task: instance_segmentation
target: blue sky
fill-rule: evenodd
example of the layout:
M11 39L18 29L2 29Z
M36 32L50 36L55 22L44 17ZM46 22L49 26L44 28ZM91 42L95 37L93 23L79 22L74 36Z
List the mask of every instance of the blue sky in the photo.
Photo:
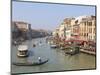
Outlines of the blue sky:
M12 6L12 20L15 21L24 21L30 23L32 28L35 29L40 29L53 30L61 24L63 20L64 19L68 17L76 17L84 15L95 15L95 7L93 6L82 6L72 5L68 5L52 4L39 3L23 2L19 2L13 1Z

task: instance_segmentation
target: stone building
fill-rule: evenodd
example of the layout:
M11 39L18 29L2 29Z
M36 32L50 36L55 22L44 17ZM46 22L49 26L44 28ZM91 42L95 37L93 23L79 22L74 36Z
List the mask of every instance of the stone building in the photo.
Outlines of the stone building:
M86 42L91 41L95 42L96 38L96 17L94 16L80 16L76 18L65 18L63 21L59 26L59 27L53 32L55 36L56 34L57 33L61 40L65 40L65 41L73 39L75 40L84 41L88 41Z
M95 36L96 38L95 34L96 36L96 25L95 16L84 16L86 17L82 17L79 25L80 29L79 27L79 32L80 40L89 41L95 41Z
M15 34L18 34L18 38L21 39L19 38L24 39L30 39L31 37L31 24L21 21L15 21L12 23L14 24L12 25L16 27L11 29L15 31L17 28L17 33ZM14 33L13 36L15 35Z
M65 28L64 30L65 26L64 23L60 23L62 24L59 26L59 34L58 34L60 39L63 40L65 37Z
M18 38L19 34L18 35L19 31L17 26L14 21L13 23L12 21L11 28L11 32L12 38L13 40L17 38Z
M65 20L64 18L64 22L63 20L65 27L65 39L66 41L71 39L72 38L73 30L73 20L74 22L75 18L66 18Z

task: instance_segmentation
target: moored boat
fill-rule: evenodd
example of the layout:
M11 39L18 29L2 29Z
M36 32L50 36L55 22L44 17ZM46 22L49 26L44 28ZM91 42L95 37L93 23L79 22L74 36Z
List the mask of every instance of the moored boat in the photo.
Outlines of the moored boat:
M71 48L70 48L64 52L67 54L74 55L74 54L78 54L80 50L79 47L73 47Z
M52 48L57 48L57 45L53 44L49 46Z
M95 55L96 55L96 48L95 47L89 48L90 47L84 48L86 47L81 47L80 51L88 54Z

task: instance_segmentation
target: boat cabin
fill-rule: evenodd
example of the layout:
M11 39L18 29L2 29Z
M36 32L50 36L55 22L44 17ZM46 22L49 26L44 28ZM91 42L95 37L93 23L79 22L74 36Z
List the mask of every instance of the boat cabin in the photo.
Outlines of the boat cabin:
M28 46L26 45L21 45L18 47L18 51L17 55L20 57L24 57L28 55Z

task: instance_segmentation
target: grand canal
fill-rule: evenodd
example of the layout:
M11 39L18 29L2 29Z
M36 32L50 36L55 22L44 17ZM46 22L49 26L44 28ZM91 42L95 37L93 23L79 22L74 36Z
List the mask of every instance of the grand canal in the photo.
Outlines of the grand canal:
M28 45L29 49L29 56L26 58L18 58L17 55L17 46L12 46L11 51L11 56L12 54L11 59L12 59L11 62L17 62L22 61L20 62L25 62L29 61L30 62L34 61L38 61L38 57L40 57L43 59L41 60L48 59L50 60L46 63L42 65L38 66L19 66L11 65L12 70L10 71L13 73L23 73L38 72L53 71L68 70L84 69L89 69L93 68L91 69L95 68L95 56L86 54L84 53L80 53L72 56L68 55L65 55L64 51L63 51L59 49L54 49L50 48L50 45L46 43L46 42L45 38L38 38L36 39L28 40L22 43L23 44ZM37 43L39 42L41 41L43 43L40 45ZM36 43L36 47L33 47L33 43Z

